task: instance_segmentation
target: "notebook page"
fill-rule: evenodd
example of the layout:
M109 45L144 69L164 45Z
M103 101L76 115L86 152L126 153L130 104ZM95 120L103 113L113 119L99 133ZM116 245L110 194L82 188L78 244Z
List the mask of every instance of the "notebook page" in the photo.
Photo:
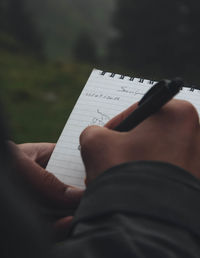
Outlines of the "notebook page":
M129 77L122 77L121 75L115 74L107 73L103 76L101 70L93 70L93 71L76 104L63 130L52 155L47 167L47 170L53 173L60 180L67 184L81 188L85 188L84 182L85 176L84 168L79 149L79 137L82 131L89 125L97 125L102 126L106 123L113 117L137 101L139 101L144 94L153 85L148 81L142 81L136 77L132 82Z
M97 125L102 126L116 115L137 101L139 101L149 88L150 89L155 82L143 79L126 77L116 74L108 73L102 74L102 71L98 70L93 70L93 71L76 104L68 120L58 141L47 167L47 170L51 172L59 179L65 183L74 186L84 189L85 187L84 183L85 175L84 166L80 156L79 145L79 137L82 131L89 125ZM177 99L183 99L192 102L200 114L200 91L196 90L192 91L188 88L184 88L177 96Z

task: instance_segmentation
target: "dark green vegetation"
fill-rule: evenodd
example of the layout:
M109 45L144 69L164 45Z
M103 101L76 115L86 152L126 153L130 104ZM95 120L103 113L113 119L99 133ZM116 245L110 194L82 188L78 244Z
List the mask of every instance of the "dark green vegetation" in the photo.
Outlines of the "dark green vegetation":
M97 55L104 55L102 48L108 36L110 29L108 25L109 17L114 0L103 0L100 2L97 0L73 0L64 1L60 0L54 1L48 0L36 1L22 0L2 0L0 3L0 87L1 99L5 107L8 124L10 125L12 138L17 142L36 141L56 141L89 75L97 60ZM82 40L88 51L81 47ZM72 61L74 56L77 61ZM95 38L91 36L95 34Z
M200 85L199 69L200 65L200 17L199 12L200 3L196 0L170 0L166 1L154 0L150 1L146 0L55 0L0 0L0 82L1 98L6 106L7 116L12 129L13 139L18 142L27 141L56 141L93 67L155 80L180 76L190 83Z
M60 63L42 63L28 56L14 55L7 52L0 52L1 59L0 62L0 73L1 95L6 111L7 120L12 130L11 134L14 141L18 142L43 141L51 141L55 142L59 136L68 117L91 71L91 67L87 65L80 65L73 63L66 64Z
M111 15L114 9L116 0L55 0L25 0L26 7L32 13L32 17L38 29L44 40L45 48L45 54L51 59L55 59L63 60L66 58L73 57L74 45L82 36L85 33L91 37L95 44L98 53L101 57L105 55L105 47L112 34L112 19Z

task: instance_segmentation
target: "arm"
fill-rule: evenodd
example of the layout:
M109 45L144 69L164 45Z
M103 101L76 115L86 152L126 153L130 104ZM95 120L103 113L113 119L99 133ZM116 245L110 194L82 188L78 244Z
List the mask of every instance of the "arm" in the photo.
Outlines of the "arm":
M199 158L200 150L200 134L199 121L195 108L188 103L177 101L172 101L158 113L130 132L121 134L105 128L91 127L85 130L81 136L82 154L86 169L88 187L77 213L67 242L56 250L62 255L76 257L199 257L200 253L199 245L200 241L200 210L199 206L200 200L200 185L198 180L200 168ZM108 124L110 128L121 119L122 114Z
M143 162L134 162L136 163L125 164L108 170L96 180L90 184L78 210L68 240L55 250L65 257L93 257L97 258L104 257L152 257L156 258L165 257L199 257L200 252L199 245L200 233L199 235L200 224L199 220L200 186L198 181L188 173L177 167L165 163Z

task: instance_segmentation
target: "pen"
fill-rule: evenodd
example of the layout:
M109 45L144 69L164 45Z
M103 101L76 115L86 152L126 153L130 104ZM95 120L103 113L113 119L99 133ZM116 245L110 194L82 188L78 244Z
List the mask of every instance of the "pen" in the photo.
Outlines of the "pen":
M163 80L155 84L142 98L139 102L138 107L126 118L117 126L113 129L120 132L126 132L134 128L142 122L147 118L155 113L176 95L184 85L183 81L179 80L180 79L176 79L171 81L167 80Z

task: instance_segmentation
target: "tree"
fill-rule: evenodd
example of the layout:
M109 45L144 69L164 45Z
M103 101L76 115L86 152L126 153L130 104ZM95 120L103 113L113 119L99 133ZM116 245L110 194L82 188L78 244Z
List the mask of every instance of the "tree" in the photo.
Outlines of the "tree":
M74 56L77 61L83 62L87 62L93 64L97 62L97 52L95 43L91 37L87 32L83 32L78 38L75 45L74 50Z
M26 10L24 0L6 0L6 2L4 2L4 5L0 7L0 12L2 7L4 14L2 20L2 30L6 33L11 36L21 44L23 51L27 51L37 53L42 53L42 41L32 20L31 14Z
M6 4L6 0L1 0L0 3L0 31L2 31L4 27L5 22L5 18Z
M112 40L110 50L112 60L130 68L135 68L141 70L146 70L154 68L160 69L164 71L169 71L169 74L173 74L175 69L177 74L184 73L188 68L188 63L194 65L199 65L200 50L199 46L200 42L200 16L198 12L200 5L199 1L195 0L185 1L187 0L170 0L166 1L154 0L149 1L145 0L118 0L118 4L113 23L118 33L118 37L113 41Z

